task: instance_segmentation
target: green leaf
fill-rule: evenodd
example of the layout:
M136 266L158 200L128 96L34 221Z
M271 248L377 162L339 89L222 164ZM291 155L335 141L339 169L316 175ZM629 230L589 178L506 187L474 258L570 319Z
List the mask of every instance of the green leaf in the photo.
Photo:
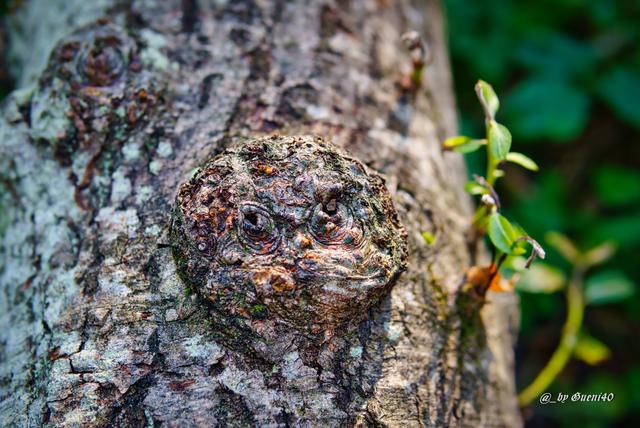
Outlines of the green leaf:
M577 260L579 256L579 252L571 240L566 236L558 232L548 232L545 236L546 242L559 253L569 262L573 263Z
M607 241L591 249L585 253L582 257L585 263L589 266L594 266L599 265L605 262L611 258L615 253L617 248L615 244L611 241Z
M519 139L528 140L537 140L547 138L554 141L561 142L572 140L580 134L587 124L589 109L589 98L585 92L574 87L566 80L550 77L525 80L519 84L509 95L506 101L504 114L513 132Z
M478 97L483 106L489 115L489 119L493 119L499 107L499 100L494 90L491 85L480 79L476 84L475 89Z
M632 203L640 200L640 173L631 169L611 165L609 166L603 166L597 169L595 173L593 182L595 190L599 200L605 205L609 207L617 207Z
M511 146L512 136L508 129L504 126L493 120L488 123L488 141L491 155L498 161L505 160Z
M607 359L611 356L611 352L607 346L593 337L585 333L581 333L578 338L574 352L574 356L590 365L596 365Z
M507 254L512 254L514 251L514 244L519 235L516 228L503 216L495 211L490 218L488 228L488 234L491 241L499 250Z
M515 287L520 291L532 293L552 293L563 289L566 283L566 276L561 270L543 262L537 262L528 269L523 271L520 279Z
M515 152L509 152L506 156L506 160L513 163L517 164L529 170L534 171L538 171L539 167L532 159L521 153Z
M626 299L634 293L635 286L633 282L626 277L621 271L603 271L588 278L585 285L585 298L587 304L597 305L618 302Z
M466 136L456 136L448 138L443 144L443 147L447 150L452 150L461 153L470 153L487 144L486 139L472 139Z
M487 144L485 139L474 139L464 144L460 145L453 148L454 151L465 154L473 152L477 150L481 147Z
M436 243L437 241L437 236L436 236L429 232L425 231L421 233L421 235L424 240L428 245L432 245Z
M466 191L472 195L479 195L488 193L488 191L486 188L475 181L468 181L465 185L464 187Z
M635 127L640 129L640 110L636 101L640 98L640 76L630 68L622 66L618 66L603 75L600 80L597 91L601 98L609 105L616 115Z
M458 136L450 137L445 140L443 144L443 148L450 149L467 143L472 139L469 137L460 135Z

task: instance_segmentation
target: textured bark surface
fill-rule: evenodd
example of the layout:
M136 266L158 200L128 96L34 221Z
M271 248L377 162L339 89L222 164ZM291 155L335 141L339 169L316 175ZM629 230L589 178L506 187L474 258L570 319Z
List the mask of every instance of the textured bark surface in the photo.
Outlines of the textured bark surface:
M156 426L516 426L520 424L514 391L512 347L517 317L513 295L490 295L484 307L458 293L464 273L473 260L465 240L471 212L468 198L462 192L464 169L460 156L440 152L440 141L455 132L455 119L439 4L431 1L356 1L202 0L62 1L29 0L9 18L13 71L20 85L4 104L0 126L0 327L0 421L3 426ZM292 330L257 344L230 327L178 275L171 249L170 222L177 190L203 162L239 142L274 133L285 135L318 134L384 175L394 204L408 233L408 267L395 286L361 317L322 340L303 340ZM434 60L426 70L423 88L412 94L397 84L410 69L412 60L401 42L401 33L417 29L428 43ZM438 238L429 246L420 233L429 232Z

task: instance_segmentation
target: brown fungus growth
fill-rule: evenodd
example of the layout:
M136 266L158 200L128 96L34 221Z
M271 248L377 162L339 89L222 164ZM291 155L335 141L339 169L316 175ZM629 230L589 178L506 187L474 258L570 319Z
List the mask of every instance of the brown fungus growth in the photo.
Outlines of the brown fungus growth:
M213 307L225 314L251 320L257 316L290 325L299 330L314 332L329 331L346 322L362 320L368 310L389 290L405 267L407 255L406 233L399 220L381 176L320 138L311 136L289 137L274 136L249 141L230 149L206 163L191 180L181 185L177 197L172 226L172 246L180 274L189 285L212 303Z

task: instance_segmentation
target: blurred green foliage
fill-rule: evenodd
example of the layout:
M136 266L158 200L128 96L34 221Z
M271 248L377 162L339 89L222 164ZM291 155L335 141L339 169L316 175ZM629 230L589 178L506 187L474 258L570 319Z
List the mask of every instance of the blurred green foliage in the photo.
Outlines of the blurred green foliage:
M619 249L611 259L593 270L587 280L586 291L595 301L607 305L590 307L586 313L585 328L611 351L611 357L595 367L578 360L571 361L549 392L615 392L614 403L577 403L565 406L535 405L525 412L528 426L640 426L640 252L640 1L584 0L486 0L482 1L444 0L448 22L449 42L462 135L479 135L483 130L482 115L472 88L478 79L489 81L501 96L499 119L512 132L514 144L539 164L541 172L533 174L516 167L507 171L508 180L502 181L497 188L508 216L544 245L545 232L553 230L565 233L581 248L589 248L608 240L613 241ZM528 384L545 364L558 342L565 313L562 295L558 293L536 294L521 292L522 312L520 341L517 350L517 381L520 389ZM546 262L555 277L569 274L570 265L551 247ZM470 173L482 173L485 159L472 153L468 158ZM590 351L597 352L598 347L592 343Z

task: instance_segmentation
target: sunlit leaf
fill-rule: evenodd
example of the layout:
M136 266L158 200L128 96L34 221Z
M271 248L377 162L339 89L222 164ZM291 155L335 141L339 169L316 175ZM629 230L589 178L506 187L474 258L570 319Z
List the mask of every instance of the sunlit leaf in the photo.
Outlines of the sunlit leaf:
M488 124L488 142L491 154L496 160L500 161L505 160L511 146L512 138L511 134L506 127L492 120Z
M566 276L561 270L543 262L537 262L531 266L528 270L524 270L516 286L517 290L532 293L552 293L563 289L566 283Z
M421 233L421 235L424 240L428 245L432 245L436 243L437 241L437 236L436 236L429 232L425 231Z
M486 145L486 140L482 139L474 139L465 144L454 147L453 151L465 154L473 152Z
M512 254L514 249L514 244L519 235L514 227L505 217L495 211L489 219L488 234L491 241L499 250L507 254Z
M467 192L473 195L479 195L487 193L488 191L486 188L475 181L468 181L465 185L464 187Z
M523 255L527 253L526 243L526 239L530 239L527 235L526 231L518 224L510 223L513 230L513 236L516 237L513 244L512 248L511 255L519 256ZM529 263L529 259L525 264Z
M527 268L525 267L526 263L526 258L521 256L514 256L506 259L502 266L504 268L510 269L516 271L521 271Z
M608 241L595 247L586 252L582 257L585 263L590 266L594 266L599 265L605 262L611 258L615 254L617 246L611 241Z
M588 278L585 285L585 297L587 304L596 305L619 302L633 295L635 287L634 283L620 271L605 271L593 275Z
M462 136L449 137L443 144L443 146L446 150L450 150L465 154L473 152L477 150L488 143L485 139L471 139L470 137Z
M465 144L471 140L471 138L467 136L466 136L458 135L460 136L456 136L448 138L444 141L443 146L445 148L449 149Z
M582 332L579 336L574 352L574 356L590 365L596 365L607 359L611 356L611 352L607 346L593 337Z
M506 160L513 163L517 164L529 170L534 171L538 171L539 167L532 159L521 153L515 152L509 152L506 156Z
M511 255L515 255L519 256L523 255L527 253L527 251L524 247L516 245L511 250Z
M476 85L475 89L477 94L480 101L486 108L490 115L491 120L494 117L499 107L499 100L494 90L491 85L482 80L479 80Z

